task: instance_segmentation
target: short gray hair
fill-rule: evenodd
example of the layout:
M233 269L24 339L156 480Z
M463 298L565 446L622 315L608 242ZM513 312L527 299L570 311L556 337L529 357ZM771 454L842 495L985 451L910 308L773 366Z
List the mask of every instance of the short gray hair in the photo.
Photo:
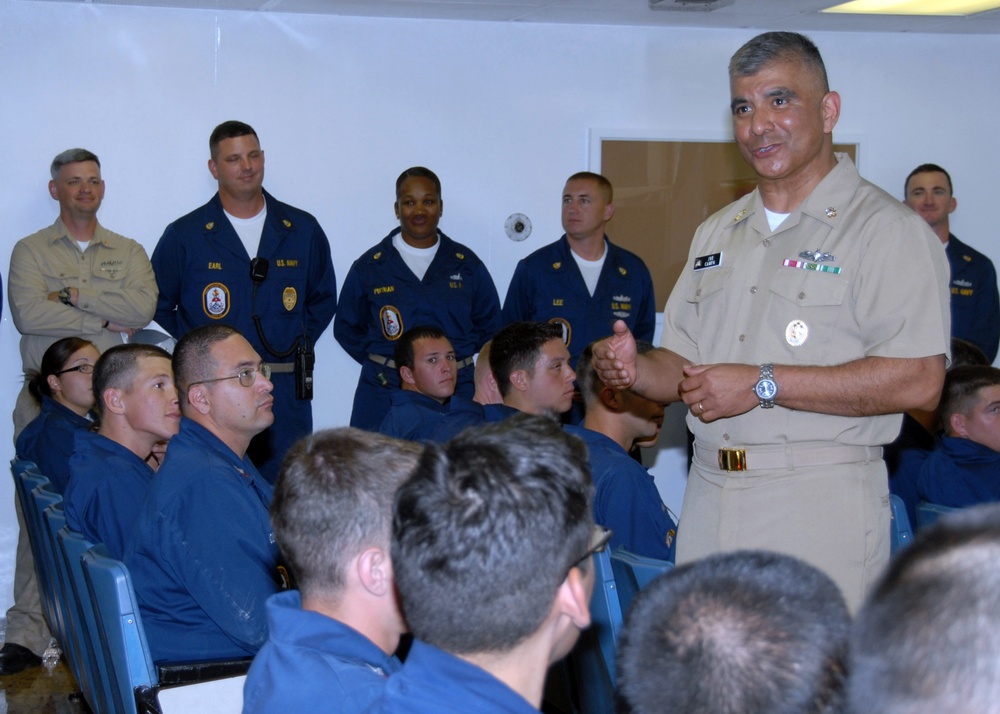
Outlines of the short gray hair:
M62 152L55 157L52 162L50 168L50 172L52 180L56 180L62 167L65 165L79 162L94 161L100 169L100 161L96 154L88 150L80 148L73 148Z
M830 90L824 62L816 45L808 38L798 33L790 32L768 32L756 36L745 44L732 56L729 66L729 79L752 76L771 63L792 58L800 60L821 82L825 93Z

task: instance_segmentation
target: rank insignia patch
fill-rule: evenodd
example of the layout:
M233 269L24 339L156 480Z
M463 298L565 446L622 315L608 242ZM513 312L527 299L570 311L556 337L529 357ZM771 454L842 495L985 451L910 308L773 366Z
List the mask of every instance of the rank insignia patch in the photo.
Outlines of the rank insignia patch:
M230 293L228 288L222 283L211 283L204 288L203 295L203 307L207 316L213 319L221 319L228 314L230 307Z
M292 227L292 223L287 219L283 219L282 223L286 228L290 228Z
M297 303L297 290L293 287L289 286L284 288L282 295L282 303L287 312L294 309Z
M395 340L399 338L403 331L403 324L402 319L397 309L388 305L381 308L380 313L380 320L384 337L389 340Z

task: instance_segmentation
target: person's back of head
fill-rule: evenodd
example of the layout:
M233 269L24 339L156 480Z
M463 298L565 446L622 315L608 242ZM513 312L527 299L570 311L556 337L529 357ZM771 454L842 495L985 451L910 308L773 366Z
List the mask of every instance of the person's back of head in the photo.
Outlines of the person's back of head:
M458 656L492 652L500 657L534 634L550 616L556 595L587 550L593 530L591 507L593 492L584 444L547 419L521 415L468 430L442 446L428 445L413 476L398 491L394 511L392 555L406 619L416 637Z
M480 404L500 404L503 400L498 384L490 363L492 340L484 344L480 351L475 364L474 377L475 393L472 400Z
M985 365L967 365L948 370L946 374L939 409L941 421L948 435L967 438L995 449L1000 445L1000 418L993 422L994 404L1000 404L1000 369Z
M972 365L989 366L991 363L981 349L972 343L960 338L951 337L951 361L948 368L949 370L964 366Z
M946 711L967 714L992 714L1000 710L1000 633L996 624L1000 600L1000 505L992 504L951 514L918 533L914 544L898 554L859 611L853 630L848 695L850 711L856 714L939 714Z
M676 714L814 714L838 712L842 701L850 617L844 600L834 581L816 568L790 556L764 551L740 551L712 556L677 568L658 579L640 594L629 613L619 645L619 697L633 714L650 714L667 710Z
M349 427L317 432L297 442L286 454L269 509L277 543L302 595L303 607L336 617L373 639L371 626L356 620L347 621L346 613L364 616L343 599L360 588L383 590L366 599L366 608L393 612L367 612L372 621L390 621L396 606L389 555L393 499L399 486L415 468L422 446ZM399 617L399 630L385 638L397 640L403 625ZM375 567L384 570L372 574Z

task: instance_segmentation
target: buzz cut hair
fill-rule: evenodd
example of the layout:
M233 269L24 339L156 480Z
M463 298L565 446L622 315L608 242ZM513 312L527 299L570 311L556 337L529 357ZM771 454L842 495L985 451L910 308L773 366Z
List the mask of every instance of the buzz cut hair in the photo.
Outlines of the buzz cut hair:
M81 148L72 148L59 153L53 160L50 166L50 173L52 180L56 180L63 166L73 163L92 161L100 168L100 161L96 154L88 150Z
M210 156L214 161L217 157L218 147L221 142L226 139L235 138L250 135L254 136L259 142L259 138L256 132L250 125L240 121L232 120L228 120L215 127L209 138Z
M172 358L175 381L180 394L186 395L191 384L213 378L217 364L211 354L214 345L225 340L234 335L242 336L239 330L227 324L211 324L195 328L182 336L175 347ZM180 400L182 408L187 401L185 397Z
M604 200L608 204L613 203L613 187L610 181L604 176L595 172L583 171L575 173L568 178L566 182L567 184L572 181L583 180L588 180L596 182Z
M338 601L346 581L346 568L350 561L372 545L389 552L393 501L396 491L415 468L423 448L420 444L354 428L346 427L317 432L296 442L283 459L270 507L270 513L276 541L298 587L306 596Z
M159 346L139 343L130 343L113 346L101 354L94 367L92 386L95 399L95 410L102 420L105 415L104 392L108 389L119 389L129 392L133 389L134 382L140 361L147 358L160 358L171 362L171 355Z
M947 430L952 414L963 414L968 415L978 399L979 392L985 388L1000 385L1000 369L991 366L981 365L966 365L951 369L946 373L940 405L941 420Z
M915 176L924 173L931 173L935 172L942 173L945 177L948 185L949 195L954 195L952 179L947 171L939 165L931 163L926 163L918 166L909 173L904 183L904 196L907 196L909 181Z

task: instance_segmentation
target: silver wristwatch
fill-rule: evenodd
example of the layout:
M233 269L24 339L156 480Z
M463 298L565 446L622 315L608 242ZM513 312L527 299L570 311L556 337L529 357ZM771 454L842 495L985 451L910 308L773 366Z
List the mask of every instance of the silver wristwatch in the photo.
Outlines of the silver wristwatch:
M759 400L760 407L766 409L773 408L778 391L778 387L774 378L773 369L773 365L769 363L760 365L760 376L754 388L754 390Z

